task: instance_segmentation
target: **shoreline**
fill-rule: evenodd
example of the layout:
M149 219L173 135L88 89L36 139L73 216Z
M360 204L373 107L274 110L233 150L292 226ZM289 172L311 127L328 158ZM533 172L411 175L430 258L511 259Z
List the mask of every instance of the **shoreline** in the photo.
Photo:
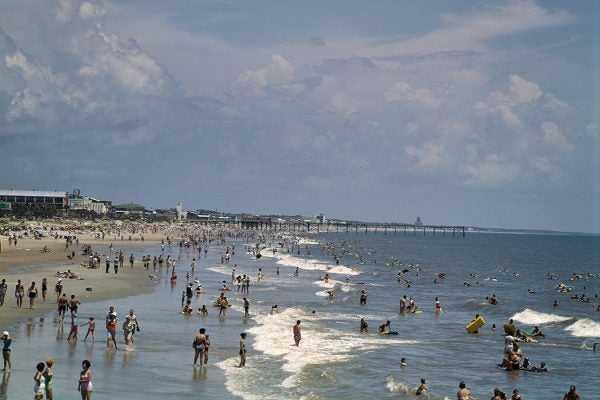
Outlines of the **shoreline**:
M133 270L128 264L128 250L145 245L160 244L163 232L148 235L148 240L141 241L139 234L131 240L102 240L87 232L77 232L79 243L74 243L66 249L64 239L45 236L38 240L30 237L18 238L17 246L9 245L8 236L0 236L0 279L6 279L7 290L3 306L0 307L0 317L2 321L3 330L10 330L24 323L41 318L50 311L57 309L55 286L58 279L56 275L57 271L64 272L70 270L82 279L62 278L63 288L62 293L66 293L68 298L73 294L80 300L83 306L88 302L123 298L128 296L151 292L155 283L149 276L152 272L145 271L141 259L135 259ZM26 290L32 282L36 282L38 293L33 309L29 309L29 299L26 292L21 308L17 307L15 289L18 278ZM88 256L81 253L83 245L91 245L93 250L102 256L100 268L94 269L82 267L88 260ZM123 250L126 260L118 274L114 274L113 263L114 252L108 251L111 243L115 251ZM42 298L42 277L47 279L47 293L45 303ZM111 264L108 275L105 271L104 259L109 252ZM75 251L73 260L66 257ZM70 233L62 231L59 236Z

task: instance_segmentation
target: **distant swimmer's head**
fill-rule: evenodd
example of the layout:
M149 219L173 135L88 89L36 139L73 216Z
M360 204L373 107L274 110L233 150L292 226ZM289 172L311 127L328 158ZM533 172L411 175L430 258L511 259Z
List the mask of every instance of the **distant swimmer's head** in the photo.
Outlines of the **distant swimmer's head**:
M461 381L459 384L459 388L461 389L466 388L466 385L464 381Z
M403 357L402 357L400 361L400 365L403 366L407 366L407 359Z
M243 338L241 339L245 339L247 335L245 332L244 332L239 335Z

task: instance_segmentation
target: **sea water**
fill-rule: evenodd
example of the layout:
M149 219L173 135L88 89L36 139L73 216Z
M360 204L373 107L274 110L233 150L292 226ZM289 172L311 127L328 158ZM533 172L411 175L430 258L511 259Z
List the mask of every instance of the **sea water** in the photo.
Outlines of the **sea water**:
M93 315L97 322L95 342L82 342L86 329L81 327L77 344L68 343L69 317L61 334L54 312L9 328L13 333L13 372L3 375L0 398L31 399L35 364L49 356L55 357L55 399L80 399L76 384L83 358L92 362L94 398L141 399L239 398L244 399L311 399L412 398L421 378L427 379L430 399L454 398L460 381L464 379L476 398L491 397L494 386L510 394L516 387L526 399L560 398L573 383L583 398L595 398L600 380L600 351L592 352L593 343L600 340L600 312L596 311L600 282L600 237L579 235L532 235L467 233L466 237L439 234L409 235L378 232L358 233L310 233L294 250L283 244L286 238L268 238L260 243L262 258L245 251L246 246L255 248L256 240L242 240L210 245L207 255L173 245L165 248L165 254L178 261L178 283L172 287L166 269L152 273L158 276L153 292L121 299L87 303L83 296L79 314L81 324ZM537 343L522 344L523 355L536 365L545 360L551 372L541 373L521 371L507 372L497 366L502 359L504 344L501 326L511 318L527 333L537 324L547 335ZM115 305L121 322L130 308L134 308L142 327L130 349L125 349L121 333L117 334L120 350L106 350L104 317L109 305ZM196 273L206 293L192 298L195 309L206 303L209 316L180 314L181 300L192 258L197 258ZM208 367L193 367L192 340L200 327L204 327L212 340ZM224 318L218 318L218 309L211 306L224 279L233 290L225 293L232 303ZM230 284L233 266L238 274L250 275L250 294L237 293L237 286ZM401 315L398 308L401 295L413 296L422 313ZM237 368L240 332L247 332L248 359L246 368ZM160 246L141 244L126 249L139 260L145 254L160 255ZM487 321L477 334L467 334L465 327L479 313ZM397 336L380 336L376 328L388 319ZM298 348L294 345L292 326L301 319L302 339ZM232 243L237 247L229 263L221 263L221 256ZM242 297L250 300L250 318L244 318ZM369 334L358 332L361 317L369 322ZM588 304L569 298L583 293L592 300ZM440 298L443 313L434 313L434 297ZM368 293L367 305L359 305L360 289ZM335 249L340 261L335 263L331 251L324 250L324 243ZM494 293L500 302L495 306L483 301ZM556 292L560 282L571 288L571 292ZM279 312L270 314L271 307L277 303ZM405 367L399 364L403 356L409 361ZM258 281L259 267L264 276Z

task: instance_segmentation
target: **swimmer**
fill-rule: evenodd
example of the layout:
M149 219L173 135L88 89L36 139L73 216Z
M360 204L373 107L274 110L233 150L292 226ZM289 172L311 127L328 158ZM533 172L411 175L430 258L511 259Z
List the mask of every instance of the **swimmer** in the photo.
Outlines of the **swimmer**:
M417 388L416 393L417 396L422 394L426 394L428 390L427 383L426 385L426 380L423 378L421 378L420 382L421 382L420 386Z
M362 319L361 317L360 324L360 333L368 333L368 324L363 317Z
M403 367L408 365L407 363L407 359L404 357L402 357L400 361L400 365Z
M273 314L278 313L278 305L273 305L271 308L270 314L272 315Z
M539 327L540 326L535 326L531 334L531 336L538 337L545 337L545 335L541 330Z

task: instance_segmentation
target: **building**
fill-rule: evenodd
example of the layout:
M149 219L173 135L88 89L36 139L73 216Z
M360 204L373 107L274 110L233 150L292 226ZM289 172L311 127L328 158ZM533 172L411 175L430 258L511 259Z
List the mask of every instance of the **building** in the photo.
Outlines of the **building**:
M60 209L65 208L68 204L68 197L67 192L61 191L39 191L33 190L29 191L15 190L9 189L11 190L0 190L0 202L10 203L13 209L17 206L21 205L24 206L30 206L35 205L50 208Z
M72 194L68 195L68 204L70 210L85 210L94 212L94 213L102 215L107 214L110 208L111 202L103 201L87 196L81 196L79 189L74 189Z

